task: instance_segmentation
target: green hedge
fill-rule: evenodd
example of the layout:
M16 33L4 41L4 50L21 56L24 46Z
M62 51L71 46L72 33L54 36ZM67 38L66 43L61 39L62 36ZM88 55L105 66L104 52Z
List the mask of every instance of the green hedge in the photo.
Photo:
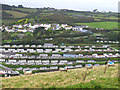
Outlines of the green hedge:
M101 60L99 61L104 60L119 60L120 58L120 57L116 57L118 58L115 57L113 58L72 58L60 59L41 59L43 58L37 59L36 58L30 59L25 59L28 60L66 60L71 61L74 60L72 61L77 60L97 60L97 61ZM18 60L26 60L24 59L15 59ZM11 60L9 58L6 58L7 61L8 59Z
M30 68L34 68L47 67L55 66L62 67L74 65L81 65L79 64L83 65L88 64L94 64L92 65L97 64L105 64L105 62L98 62L94 63L79 63L68 65L6 65L4 62L3 65L10 68L17 68L21 67L25 68L29 67ZM116 63L117 63L117 62L116 61Z

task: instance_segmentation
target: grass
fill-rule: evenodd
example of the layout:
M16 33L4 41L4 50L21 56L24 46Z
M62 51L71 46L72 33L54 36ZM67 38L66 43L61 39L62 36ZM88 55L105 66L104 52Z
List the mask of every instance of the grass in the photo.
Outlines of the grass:
M15 11L11 11L5 10L6 13L12 14L14 18L21 18L27 16L28 14L20 12Z
M53 13L40 13L40 15L45 16L53 15Z
M16 22L16 20L12 19L13 20L6 19L4 19L1 21L7 25L11 24L12 23Z
M101 21L101 19L93 19L96 21Z
M96 80L98 81L94 80L89 81L91 82L85 83L80 83L75 85L69 86L66 87L68 88L108 88L112 87L113 88L117 88L115 87L119 85L117 83L119 83L115 81L119 80L117 79L119 78L115 77L113 78L100 78ZM106 85L104 84L98 84L102 82L106 83ZM116 83L111 83L114 82L116 82ZM97 83L96 84L96 82L97 82Z
M4 69L4 68L0 66L0 69Z
M31 34L31 32L26 32L25 35Z
M102 19L120 19L120 18L116 17L95 17L93 18Z
M4 42L5 42L9 43L13 41L11 40L4 40Z
M19 33L15 33L11 34L11 38L12 37L19 35Z
M32 9L24 8L14 8L17 10L23 11L31 13L38 11L36 9Z
M107 70L105 74L104 75L104 70L105 66L96 66L92 69L87 72L87 76L84 82L83 80L86 70L85 68L75 69L68 70L68 72L62 72L58 71L52 72L42 73L29 75L25 76L26 75L20 76L10 77L2 78L2 87L5 88L118 88L119 83L118 82L117 77L118 79L118 66L116 63L115 67L111 67L107 68Z
M117 29L118 27L118 23L116 22L93 22L91 23L75 23L78 25L86 25L90 27L97 28L112 29L116 29L115 28Z
M78 13L74 13L76 12L72 13L68 12L64 14L71 15L83 15L85 14Z

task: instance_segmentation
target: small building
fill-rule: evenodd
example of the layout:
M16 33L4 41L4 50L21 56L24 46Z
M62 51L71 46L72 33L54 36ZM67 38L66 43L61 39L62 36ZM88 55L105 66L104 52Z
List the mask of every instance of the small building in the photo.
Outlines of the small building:
M69 30L72 29L72 26L65 26L65 28L64 26L65 30Z
M65 24L61 24L61 27L64 28L69 25Z
M75 31L82 31L84 29L80 26L77 26L72 28L74 32Z

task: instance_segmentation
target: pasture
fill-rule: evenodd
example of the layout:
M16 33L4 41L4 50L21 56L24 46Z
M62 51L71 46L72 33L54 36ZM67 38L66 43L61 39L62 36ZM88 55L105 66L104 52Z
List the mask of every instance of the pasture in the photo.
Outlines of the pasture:
M36 9L26 8L13 8L16 10L22 11L30 13L36 12L37 10Z
M91 23L74 23L77 25L86 25L90 27L97 28L111 29L117 29L118 27L118 23L116 22L93 22Z
M11 11L5 10L6 13L12 14L14 18L21 18L27 16L28 14L16 11Z
M28 75L24 76L26 75L11 77L2 78L2 88L118 88L119 83L118 82L118 64L116 64L115 67L111 67L107 68L107 70L105 74L104 73L105 66L95 66L93 69L89 69L89 72L87 72L87 75L84 81L83 78L85 77L86 69L87 68L71 69L67 71L69 72L62 72L58 71L52 72L43 73Z

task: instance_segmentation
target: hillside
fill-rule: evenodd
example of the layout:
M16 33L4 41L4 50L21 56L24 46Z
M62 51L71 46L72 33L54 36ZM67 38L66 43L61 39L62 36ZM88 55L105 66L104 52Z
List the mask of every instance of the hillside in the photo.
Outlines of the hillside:
M78 25L86 25L90 27L98 28L111 29L117 29L118 27L118 23L116 22L93 22L91 23L75 23Z
M107 68L107 70L105 74L104 73L105 66L96 66L91 70L89 70L89 72L86 77L85 81L83 81L84 75L85 77L86 70L85 68L73 69L67 71L69 72L61 72L59 71L51 72L36 74L25 76L20 76L12 77L2 78L2 87L5 88L58 88L62 87L67 88L118 88L118 66L116 63L115 67L111 67Z
M6 5L2 4L2 12L3 20L3 24L7 25L14 24L19 20L24 19L22 18L26 19L26 18L28 19L28 23L32 22L39 23L65 23L75 26L73 25L78 25L75 23L82 23L99 22L110 22L112 21L117 22L119 18L118 17L117 13L110 12L106 13L99 12L85 11L77 11L65 9L46 8L45 7L43 8L33 8L21 7ZM20 22L22 23L16 23L18 24L22 24L25 22ZM1 9L0 11L1 13Z

